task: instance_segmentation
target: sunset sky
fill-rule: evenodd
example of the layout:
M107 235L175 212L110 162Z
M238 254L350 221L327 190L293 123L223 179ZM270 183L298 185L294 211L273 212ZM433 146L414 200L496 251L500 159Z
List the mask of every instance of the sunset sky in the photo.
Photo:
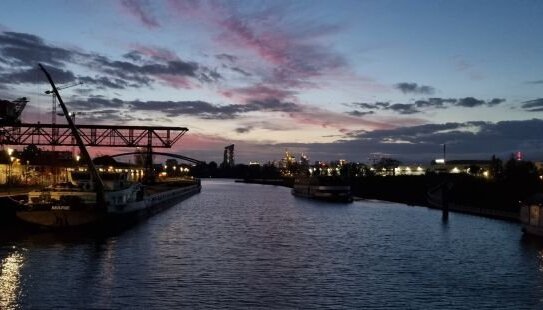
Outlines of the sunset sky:
M23 122L50 122L51 98L42 94L49 88L43 75L37 69L38 62L45 64L59 86L81 81L85 84L61 91L70 111L78 112L77 124L121 124L189 127L189 131L173 151L207 161L221 161L224 145L236 144L236 162L279 160L285 150L307 153L312 161L342 159L365 162L372 156L388 156L407 162L425 163L441 154L441 145L446 143L450 159L488 159L494 154L505 159L513 152L522 151L528 159L543 161L543 1L395 1L174 1L123 0L119 1L1 1L0 7L0 99L12 100L23 95L31 100L23 115ZM95 147L92 152L108 153Z

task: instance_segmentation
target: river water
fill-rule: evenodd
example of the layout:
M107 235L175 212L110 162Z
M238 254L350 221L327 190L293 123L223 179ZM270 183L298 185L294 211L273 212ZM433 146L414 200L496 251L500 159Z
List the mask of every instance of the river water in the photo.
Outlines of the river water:
M519 224L451 212L448 222L442 222L440 211L385 202L361 201L350 204L331 204L293 197L285 187L235 183L229 180L204 180L201 193L124 231L106 235L91 235L0 232L0 309L63 308L153 309L206 308L256 309L260 308L357 309L543 309L543 242L522 236Z

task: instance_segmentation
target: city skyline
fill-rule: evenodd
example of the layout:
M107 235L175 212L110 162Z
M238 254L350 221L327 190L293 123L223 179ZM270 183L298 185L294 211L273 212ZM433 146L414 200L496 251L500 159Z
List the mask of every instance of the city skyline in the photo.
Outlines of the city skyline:
M236 162L279 160L285 151L308 154L311 161L342 159L364 162L374 153L407 161L426 161L441 156L444 143L450 158L488 159L493 155L503 157L521 150L530 161L543 159L543 81L542 4L537 1L339 1L148 1L126 0L121 1L4 1L0 18L0 99L12 100L25 95L30 101L22 116L25 122L50 122L51 97L43 95L48 83L36 67L38 62L44 63L59 86L81 81L85 84L62 91L64 100L80 124L136 124L154 126L186 126L191 130L172 151L203 160L220 162L224 146L236 144ZM109 150L95 148L93 153L105 153Z

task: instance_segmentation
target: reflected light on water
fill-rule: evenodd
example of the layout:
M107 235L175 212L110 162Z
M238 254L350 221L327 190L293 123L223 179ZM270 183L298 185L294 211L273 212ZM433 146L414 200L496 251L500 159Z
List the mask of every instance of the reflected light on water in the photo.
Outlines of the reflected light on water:
M543 249L539 251L537 256L538 260L538 268L539 272L543 272Z
M22 253L15 251L2 260L0 272L0 309L8 309L17 308L18 298L20 294L20 280L21 276L20 273L24 259Z

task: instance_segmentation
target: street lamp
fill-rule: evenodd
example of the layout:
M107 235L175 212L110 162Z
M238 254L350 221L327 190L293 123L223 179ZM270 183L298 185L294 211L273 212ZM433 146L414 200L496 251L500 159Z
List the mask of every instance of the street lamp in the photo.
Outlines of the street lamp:
M11 156L10 157L9 168L8 177L8 181L7 179L8 185L11 185L12 180L12 171L13 167L12 166L15 159L15 157ZM12 153L13 150L10 152L8 148L8 154Z

